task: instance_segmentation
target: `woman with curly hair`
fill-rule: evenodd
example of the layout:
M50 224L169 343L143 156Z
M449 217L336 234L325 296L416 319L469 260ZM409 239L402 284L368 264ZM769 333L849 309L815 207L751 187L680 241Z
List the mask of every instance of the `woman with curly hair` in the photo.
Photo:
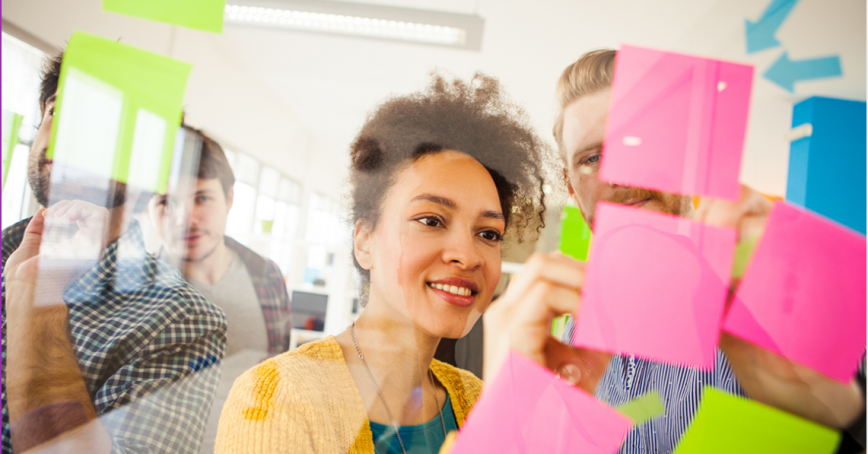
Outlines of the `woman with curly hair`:
M362 277L365 309L357 322L340 334L312 342L264 362L237 380L222 411L216 452L437 453L449 432L461 426L483 387L481 381L471 373L433 359L440 339L465 336L488 307L501 274L501 242L505 235L535 234L543 226L544 202L543 183L557 164L555 155L532 130L522 110L505 100L497 80L477 74L469 84L435 76L425 91L386 100L370 116L351 147L351 200L354 262ZM580 361L577 352L549 336L552 316L576 311L583 270L582 264L562 255L535 256L485 318L485 376L493 375L511 348L554 370L566 364L594 365L592 361Z

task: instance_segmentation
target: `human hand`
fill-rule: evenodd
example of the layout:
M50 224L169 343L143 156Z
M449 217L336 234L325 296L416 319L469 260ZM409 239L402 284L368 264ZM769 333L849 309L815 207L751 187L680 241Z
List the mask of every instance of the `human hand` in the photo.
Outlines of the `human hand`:
M504 293L486 312L483 317L485 342L484 349L483 378L487 381L493 378L508 355L510 349L517 351L526 357L556 372L564 378L588 392L593 392L611 357L609 353L574 348L563 343L551 336L551 324L554 317L566 314L575 314L580 304L580 289L584 280L585 264L559 253L533 255Z
M864 398L858 385L855 381L845 384L762 348L724 332L721 336L719 346L729 360L737 379L750 398L754 400L833 428L843 428L848 426L859 416L864 406Z
M105 208L80 200L62 200L44 211L44 225L39 253L40 258L39 275L39 284L36 294L36 304L56 304L62 301L62 295L68 286L96 264L103 254L105 249L110 217L109 211Z
M20 245L7 259L4 271L6 290L7 325L12 329L17 323L26 321L34 310L35 296L39 274L39 255L45 227L45 209L40 209L32 218L26 228ZM55 301L56 304L63 301Z
M696 220L711 225L737 229L739 241L741 241L759 236L762 232L772 207L772 202L756 191L742 184L739 200L735 202L721 199L702 199L696 212Z
M106 208L80 200L61 200L45 211L45 233L43 241L43 253L52 258L65 259L90 260L98 259L102 254L105 248L109 225L110 213Z
M11 416L16 418L22 414L23 404L19 405L25 393L23 391L34 378L34 370L38 363L45 360L37 351L40 343L45 341L44 335L48 332L59 332L66 333L67 307L60 301L56 301L52 304L36 304L37 281L39 280L39 254L45 220L45 209L41 209L33 217L26 228L21 244L7 259L4 275L6 287L6 335L8 364L16 365L8 370L4 379L6 383Z

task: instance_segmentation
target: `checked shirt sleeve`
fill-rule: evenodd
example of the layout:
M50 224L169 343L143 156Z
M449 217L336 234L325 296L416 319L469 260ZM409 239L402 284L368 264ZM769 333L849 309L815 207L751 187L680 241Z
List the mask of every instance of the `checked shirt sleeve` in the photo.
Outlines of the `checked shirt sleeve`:
M98 389L94 400L102 423L112 436L115 453L198 453L220 373L220 365L225 349L226 323L222 313L205 311L191 314L168 325L137 353L139 359L123 365Z

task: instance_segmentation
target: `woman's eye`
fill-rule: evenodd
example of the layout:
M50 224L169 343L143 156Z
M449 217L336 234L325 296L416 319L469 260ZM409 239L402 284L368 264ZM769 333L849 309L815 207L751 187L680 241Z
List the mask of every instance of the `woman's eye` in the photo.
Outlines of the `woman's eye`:
M593 164L598 163L600 159L600 155L599 154L595 154L590 156L585 160L585 164Z
M480 233L480 236L485 239L491 241L501 241L502 237L502 235L496 231L490 230L488 231L484 231Z
M441 221L438 219L434 217L426 217L418 219L417 220L417 221L427 226L432 227L436 227L441 225Z

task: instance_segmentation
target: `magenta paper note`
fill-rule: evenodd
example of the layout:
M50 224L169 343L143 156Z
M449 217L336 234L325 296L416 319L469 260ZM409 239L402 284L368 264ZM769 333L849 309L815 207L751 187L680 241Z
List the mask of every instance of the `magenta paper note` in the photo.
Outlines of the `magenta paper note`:
M508 454L559 453L614 454L631 428L632 421L580 389L566 383L549 370L512 351L492 382L487 385L460 431L450 454L491 453Z
M618 52L615 63L609 112L600 172L600 179L615 183L686 195L699 195L736 200L739 195L739 174L750 100L753 72L751 66L624 45Z
M850 382L866 345L866 237L817 214L787 203L776 203L772 210L765 230L755 250L724 323L725 331L840 381Z
M715 366L715 355L730 277L736 233L733 229L714 227L683 218L600 201L597 206L594 231L595 243L591 250L573 342L577 346L623 354L630 354L657 361L709 370Z

